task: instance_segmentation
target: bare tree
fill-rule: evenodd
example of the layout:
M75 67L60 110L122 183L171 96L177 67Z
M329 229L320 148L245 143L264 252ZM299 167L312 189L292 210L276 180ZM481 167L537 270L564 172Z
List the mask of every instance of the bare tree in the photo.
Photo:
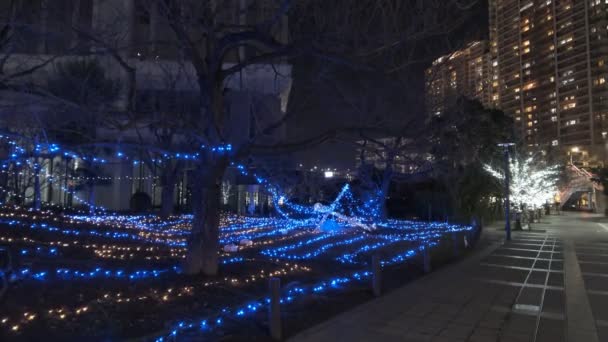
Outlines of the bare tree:
M280 67L289 58L306 57L337 65L352 72L394 73L415 63L429 47L428 39L449 35L460 26L468 9L477 0L430 0L308 1L273 0L267 1L206 1L190 0L170 1L153 0L144 2L100 1L101 9L116 13L111 19L88 27L72 21L68 31L80 44L71 44L59 52L44 45L44 54L17 67L10 48L18 41L10 38L0 59L0 70L10 62L13 72L0 74L0 83L21 92L25 84L32 85L28 90L50 99L58 100L42 83L28 83L28 77L85 44L89 54L118 69L124 82L122 99L113 107L122 114L104 119L103 125L121 131L131 129L149 120L139 116L136 106L139 64L137 58L170 52L195 80L197 110L179 117L162 117L163 126L178 127L171 135L175 140L166 137L148 142L149 150L158 151L170 145L173 151L177 141L183 142L197 157L193 160L192 185L193 225L184 270L188 273L216 274L218 269L220 192L222 178L230 163L254 153L280 153L317 144L335 136L337 131L352 127L333 127L298 140L278 142L268 138L289 121L295 113L289 111L275 118L263 110L235 114L228 108L235 99L244 100L248 92L229 86L245 74L263 66L280 74ZM135 3L158 29L142 40L128 35L137 30L130 18ZM12 30L18 17L10 14L5 24ZM245 134L242 129L244 122L250 123L250 130ZM54 32L43 30L39 34L49 36ZM119 142L103 141L118 146Z

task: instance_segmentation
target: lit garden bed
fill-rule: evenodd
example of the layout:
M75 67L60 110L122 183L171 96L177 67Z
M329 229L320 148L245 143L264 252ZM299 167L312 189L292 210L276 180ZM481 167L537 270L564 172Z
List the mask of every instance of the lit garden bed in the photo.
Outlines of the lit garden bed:
M337 229L324 232L313 226L299 225L288 219L223 217L220 238L222 246L233 244L238 250L231 253L220 251L220 273L217 277L189 276L180 273L180 261L184 257L191 217L182 216L163 221L153 216L65 216L49 212L35 212L5 208L0 213L0 245L9 247L15 259L12 272L13 281L3 300L0 324L2 340L15 339L46 339L61 340L87 338L93 340L133 338L156 339L180 335L193 337L202 334L210 337L250 330L259 331L265 318L267 299L267 278L280 277L283 285L282 300L287 310L292 305L306 311L306 301L328 292L338 296L352 289L366 288L370 277L369 259L376 253L385 268L410 262L416 262L424 248L434 248L453 240L464 246L464 236L471 237L473 227L436 223L392 220L378 225L376 231L369 233L337 221Z

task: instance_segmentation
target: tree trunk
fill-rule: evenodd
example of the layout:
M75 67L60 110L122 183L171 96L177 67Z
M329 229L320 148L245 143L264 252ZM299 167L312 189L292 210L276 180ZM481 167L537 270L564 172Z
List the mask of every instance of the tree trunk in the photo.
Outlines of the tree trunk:
M380 192L379 195L380 196L379 201L379 205L378 212L379 216L378 218L383 221L387 219L387 207L386 202L390 184L390 178L388 179L383 179Z
M191 235L188 244L188 249L183 269L184 273L189 274L195 274L202 273L206 275L216 275L218 271L219 248L220 250L219 239L220 208L221 182L225 167L203 166L199 166L195 171L196 175L193 180L192 200L193 218Z
M63 194L64 192L63 201L63 206L68 208L69 204L69 200L68 202L69 196L68 186L69 166L69 159L65 159L65 167L63 185Z
M160 216L165 219L173 214L174 206L175 181L175 180L174 178L171 184L166 183L162 186L161 195L161 205Z
M177 178L175 173L171 165L168 165L164 167L162 176L161 177L162 184L161 197L161 207L160 216L163 218L167 218L174 213L174 202L175 186Z
M88 201L89 207L89 211L90 215L95 215L95 209L96 207L94 203L95 201L95 186L92 184L90 184L89 187Z
M394 158L389 159L391 160L387 160L387 164L383 174L382 182L381 183L380 188L378 208L379 219L383 221L387 219L387 207L386 205L387 197L389 194L390 188L390 184L393 176L392 165Z
M35 210L40 210L41 208L41 194L40 173L40 166L39 168L37 157L34 162L34 197L33 206Z
M53 158L50 158L49 163L49 170L50 178L47 178L46 184L47 186L47 202L52 204L53 200L53 182L54 178L52 178L54 174L54 163Z
M20 185L19 169L15 166L14 167L13 175L14 191L14 195L13 193L14 199L14 203L17 204L22 204L23 197L21 196Z
M174 206L175 191L177 180L178 179L177 175L180 168L180 162L170 162L165 164L161 170L161 207L160 214L161 218L167 218L173 214L175 205Z

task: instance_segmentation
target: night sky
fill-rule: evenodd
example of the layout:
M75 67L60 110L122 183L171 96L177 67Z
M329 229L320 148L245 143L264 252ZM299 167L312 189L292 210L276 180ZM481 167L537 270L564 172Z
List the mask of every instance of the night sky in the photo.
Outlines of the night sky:
M350 70L337 70L323 62L315 63L308 58L294 61L293 84L289 107L297 113L290 122L287 129L289 139L309 136L331 127L336 127L345 122L358 121L356 117L353 121L353 109L342 101L337 101L336 86L347 89L349 84L367 84L362 88L375 89L374 82L382 82L373 76L358 75ZM400 78L391 92L402 93L408 99L406 103L401 103L393 112L402 112L402 115L424 115L424 71L436 58L459 48L474 40L487 39L488 33L488 0L481 0L471 12L464 25L450 36L449 46L442 44L433 52L424 57L424 61L411 66L400 75L392 76L388 78ZM343 169L355 167L355 156L353 145L345 142L330 142L310 151L294 153L293 161L308 167L317 166L321 168L336 168ZM326 82L330 74L337 82ZM366 94L356 94L354 96L363 96Z

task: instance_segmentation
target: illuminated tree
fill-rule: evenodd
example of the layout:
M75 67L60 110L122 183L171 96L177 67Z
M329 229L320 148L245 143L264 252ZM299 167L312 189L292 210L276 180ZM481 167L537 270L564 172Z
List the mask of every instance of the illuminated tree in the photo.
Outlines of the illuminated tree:
M559 178L560 172L557 166L547 166L531 157L521 160L515 158L511 159L509 164L510 176L510 196L511 202L516 209L529 207L534 208L538 208L551 201L557 192L557 183ZM504 183L504 172L498 168L498 170L486 164L484 167L486 171Z
M514 127L512 117L499 110L484 108L480 101L460 97L440 115L434 115L429 121L429 140L430 153L433 159L432 168L432 174L442 185L449 197L449 205L456 216L466 220L470 219L472 215L483 215L481 208L489 207L489 202L495 191L492 180L482 176L475 177L483 172L483 164L496 162L502 159L502 152L497 144L506 141L514 141Z
M177 141L183 142L197 158L191 160L193 222L184 271L190 273L217 274L218 267L220 200L222 179L231 163L255 154L276 153L304 149L336 136L336 131L349 129L343 121L340 127L327 128L320 123L318 131L300 139L268 142L266 138L285 125L295 113L288 111L280 117L264 120L266 110L246 111L236 119L228 108L231 96L242 100L247 94L230 90L230 83L252 69L261 67L276 71L276 77L280 77L280 64L292 58L313 59L321 63L338 65L355 74L363 71L386 75L418 62L429 46L427 39L446 36L457 30L466 18L467 10L479 0L435 0L295 1L286 0L246 1L227 0L219 1L179 0L124 1L107 0L93 2L102 10L116 15L96 20L94 27L85 27L76 22L55 32L43 29L44 37L37 52L45 57L37 63L22 63L22 56L10 58L12 41L7 43L0 61L0 70L4 70L7 61L25 66L14 73L0 73L0 83L8 89L23 91L29 80L24 78L72 53L84 53L110 64L124 82L120 98L108 112L121 114L120 119L106 120L99 126L112 127L118 132L144 125L150 121L137 115L138 58L163 59L159 55L171 52L176 64L194 78L192 89L196 94L196 109L181 116L166 116L163 123L176 128L177 139L168 144L174 152L179 148ZM162 29L141 40L131 36L134 16L144 22L153 17ZM51 49L46 37L65 37L65 28L79 41L60 51ZM44 84L33 84L26 90L57 101ZM151 140L142 141L140 148L155 151L164 149L163 142ZM242 133L243 120L252 123L250 132ZM120 141L95 141L92 145L101 143L121 146ZM8 14L6 22L14 22ZM29 27L27 33L38 31ZM0 34L1 45L5 35ZM286 24L289 31L282 31Z

